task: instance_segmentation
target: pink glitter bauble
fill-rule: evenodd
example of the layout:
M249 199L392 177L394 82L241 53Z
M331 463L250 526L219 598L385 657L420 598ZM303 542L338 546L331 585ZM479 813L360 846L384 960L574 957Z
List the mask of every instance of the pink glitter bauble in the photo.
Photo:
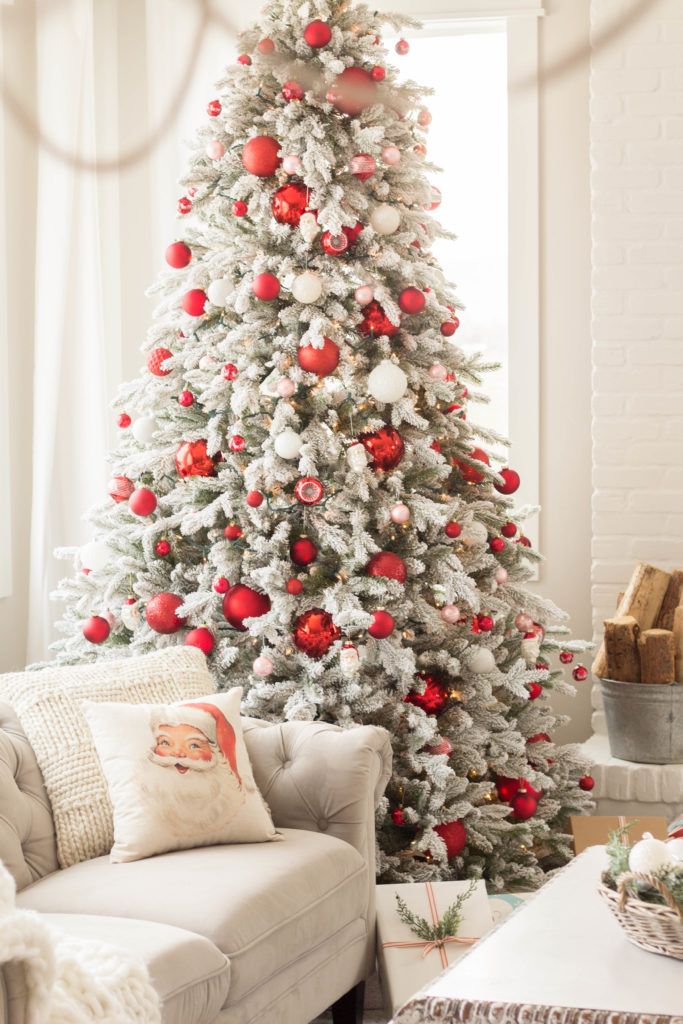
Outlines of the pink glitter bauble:
M219 160L225 155L225 146L218 140L211 140L206 147L206 153L209 158L213 160Z
M430 378L434 380L444 380L447 375L447 369L441 364L436 363L432 365L429 369L428 373Z
M461 615L460 610L457 606L450 604L445 604L440 612L440 616L443 621L449 624L456 624L460 619Z
M261 677L268 677L273 671L273 663L270 658L263 655L261 655L254 660L252 669L255 674Z
M301 174L303 168L301 160L298 156L291 154L284 156L282 163L283 170L288 174L293 175Z
M392 508L390 512L390 516L393 522L402 525L406 524L410 519L410 510L408 506L403 503L397 503Z
M387 146L382 150L381 155L382 161L386 164L390 166L398 164L401 159L401 151L395 146Z
M358 287L355 292L355 299L358 304L362 306L368 305L374 299L374 291L371 285L366 284Z
M277 382L276 389L279 396L286 399L291 397L296 392L296 385L290 378L284 377Z
M495 573L495 579L498 584L503 584L507 582L508 576L508 572L503 566L499 566Z

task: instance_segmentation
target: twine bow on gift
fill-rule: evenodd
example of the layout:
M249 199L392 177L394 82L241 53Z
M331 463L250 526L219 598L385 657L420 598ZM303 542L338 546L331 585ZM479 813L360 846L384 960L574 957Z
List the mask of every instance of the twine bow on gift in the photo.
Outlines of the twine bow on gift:
M420 937L420 941L392 941L382 943L382 948L422 948L421 959L425 958L432 952L438 949L443 969L449 966L445 948L446 944L453 943L465 945L471 945L477 941L476 937L459 936L455 934L462 920L462 906L477 885L474 880L467 891L459 896L443 915L443 919L439 919L434 892L431 883L424 883L433 924L411 912L400 896L396 895L399 917Z
M444 969L448 966L448 959L444 947L446 943L458 943L466 945L471 945L477 941L476 937L445 936L444 938L431 941L402 941L386 942L382 944L382 948L413 948L424 947L421 956L422 960L427 956L435 949L439 950L442 965Z

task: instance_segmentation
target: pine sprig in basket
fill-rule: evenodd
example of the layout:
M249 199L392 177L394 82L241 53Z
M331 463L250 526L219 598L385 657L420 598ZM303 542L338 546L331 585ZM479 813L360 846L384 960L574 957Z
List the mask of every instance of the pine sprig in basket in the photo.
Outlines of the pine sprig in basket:
M610 833L606 849L609 865L603 876L603 882L611 889L618 890L620 880L630 872L629 861L631 845L628 839L628 829L637 822L633 822ZM683 911L683 864L673 864L652 872L650 876L660 882ZM642 882L628 882L628 888L631 895L643 902L664 905L668 904L658 887Z

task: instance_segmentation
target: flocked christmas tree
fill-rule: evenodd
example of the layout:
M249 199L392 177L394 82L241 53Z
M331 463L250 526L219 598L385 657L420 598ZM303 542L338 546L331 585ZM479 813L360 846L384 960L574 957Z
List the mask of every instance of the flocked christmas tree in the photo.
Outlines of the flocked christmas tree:
M145 652L169 644L194 644L204 651L221 687L244 686L245 712L265 718L382 724L393 737L394 771L379 818L380 876L387 880L485 875L494 886L538 884L544 870L568 859L567 815L585 811L592 782L576 748L554 746L550 737L557 723L547 692L570 687L548 663L555 651L566 664L582 644L559 642L565 615L523 587L538 556L525 538L510 498L520 481L513 469L493 467L488 451L502 440L474 425L465 412L485 366L455 345L457 298L430 253L431 242L444 233L433 216L440 194L427 180L425 92L413 83L400 84L381 42L381 20L398 30L407 19L382 16L343 0L271 0L240 42L243 51L221 81L195 142L178 207L178 238L166 251L167 271L156 288L162 299L145 347L146 368L118 397L121 433L108 500L89 512L96 539L76 553L78 573L59 587L67 606L56 651L61 662Z

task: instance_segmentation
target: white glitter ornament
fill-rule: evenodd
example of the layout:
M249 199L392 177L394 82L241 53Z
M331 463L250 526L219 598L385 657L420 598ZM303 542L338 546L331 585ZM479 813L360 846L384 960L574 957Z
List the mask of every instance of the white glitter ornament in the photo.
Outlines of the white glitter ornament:
M467 667L472 673L487 673L491 671L495 668L495 658L492 652L487 648L480 647L470 652L465 658Z
M401 219L400 214L397 208L388 204L381 204L374 208L370 217L370 224L377 234L383 235L389 235L394 233L398 229Z
M349 468L355 472L361 472L367 467L369 460L368 454L364 446L360 443L355 443L349 447L346 457Z
M408 385L407 376L399 366L391 361L384 359L371 372L368 377L368 392L376 401L384 403L390 403L398 401L405 395Z
M124 603L121 608L120 613L120 617L124 627L131 631L135 631L140 623L142 618L140 602L137 600L132 603Z
M672 861L670 851L667 846L666 842L654 838L651 833L645 832L641 840L634 844L629 854L629 869L633 872L648 874L658 871L660 868L671 865Z
M473 547L486 544L488 540L488 533L486 527L481 523L477 521L473 521L464 527L461 537L462 543L467 547Z
M344 644L340 651L339 658L341 672L344 677L349 678L354 676L358 673L360 665L360 658L358 650L356 646L352 644Z
M151 416L143 416L134 422L132 428L132 432L135 439L141 444L147 444L151 442L158 429L158 424L155 418Z
M254 674L264 678L272 674L274 668L272 660L263 654L254 660L252 667Z
M211 282L207 290L207 297L212 304L218 307L224 307L227 299L232 290L232 282L227 278L221 278Z
M316 237L320 230L316 218L314 214L310 212L306 212L301 216L299 224L299 230L302 236L307 243L311 243Z
M291 289L293 297L299 302L306 304L310 304L316 302L322 294L323 290L322 280L318 274L312 271L306 271L294 279Z
M285 428L275 439L274 444L274 448L277 455L284 459L289 460L297 459L300 453L303 441L301 435L290 428Z
M80 562L82 568L97 572L102 571L112 562L115 556L110 547L103 541L96 541L94 540L81 547L79 553Z

